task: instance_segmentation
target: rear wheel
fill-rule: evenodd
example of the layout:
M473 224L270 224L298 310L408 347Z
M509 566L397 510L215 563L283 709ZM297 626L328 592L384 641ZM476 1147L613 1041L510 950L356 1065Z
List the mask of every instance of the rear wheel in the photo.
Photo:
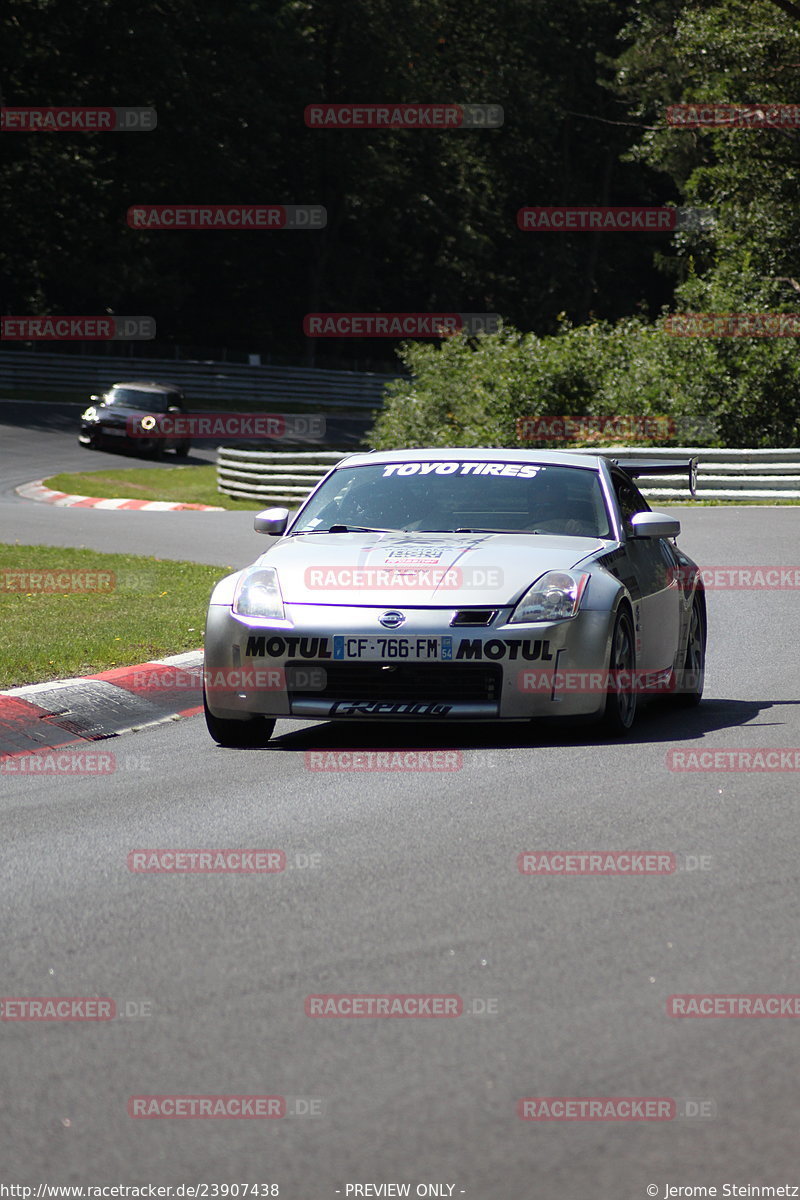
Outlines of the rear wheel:
M687 640L687 646L683 669L676 673L676 690L673 697L676 704L685 707L693 707L699 704L702 698L704 686L706 639L705 621L701 603L695 598L693 603Z
M252 716L243 721L220 718L213 715L209 710L204 687L203 695L205 718L209 734L221 746L232 748L247 748L262 747L268 744L274 730L276 722L275 718Z
M637 695L634 682L635 658L635 646L632 619L627 609L621 609L617 616L612 637L609 667L609 687L601 725L608 736L621 737L629 731L635 720L637 704Z

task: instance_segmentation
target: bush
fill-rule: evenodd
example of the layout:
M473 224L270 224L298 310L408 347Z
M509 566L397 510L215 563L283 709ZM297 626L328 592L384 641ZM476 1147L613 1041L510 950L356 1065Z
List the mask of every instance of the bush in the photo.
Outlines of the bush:
M388 386L384 406L367 440L375 450L417 446L586 446L594 444L769 446L795 446L800 439L800 363L794 338L738 338L676 337L665 331L663 318L654 324L628 317L613 326L603 322L574 328L564 321L558 335L543 337L506 328L471 339L459 335L439 345L405 343L399 355L412 375ZM612 436L602 430L580 439L521 442L517 433L517 418L553 415L603 417L665 417L674 423L669 437Z

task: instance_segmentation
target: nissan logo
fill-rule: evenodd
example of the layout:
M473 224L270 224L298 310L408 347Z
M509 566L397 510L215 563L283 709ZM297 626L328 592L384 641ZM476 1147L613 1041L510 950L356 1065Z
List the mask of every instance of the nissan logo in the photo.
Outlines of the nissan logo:
M384 613L380 618L380 624L386 628L395 629L402 625L405 621L405 617L403 613L395 610L391 610Z

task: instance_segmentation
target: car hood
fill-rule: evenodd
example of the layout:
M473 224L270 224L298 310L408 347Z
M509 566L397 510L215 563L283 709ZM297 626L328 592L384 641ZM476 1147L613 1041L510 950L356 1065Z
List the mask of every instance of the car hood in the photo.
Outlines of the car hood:
M95 406L99 420L113 420L118 418L120 423L125 423L129 418L134 417L139 418L147 415L152 416L163 416L165 413L152 413L145 409L127 405L116 404L107 407L101 405Z
M269 565L277 569L284 602L301 603L420 607L434 605L444 607L495 606L513 604L545 571L570 569L586 557L606 549L608 544L597 538L552 535L496 534L314 533L285 537L258 559L256 565Z

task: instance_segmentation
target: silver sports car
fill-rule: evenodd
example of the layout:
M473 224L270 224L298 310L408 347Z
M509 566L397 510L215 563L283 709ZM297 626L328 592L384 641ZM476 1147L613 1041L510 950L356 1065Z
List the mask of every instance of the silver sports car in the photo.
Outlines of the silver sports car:
M204 682L206 718L211 737L224 746L260 746L270 739L277 719L532 720L555 716L599 718L610 734L621 735L632 726L640 695L664 693L676 703L697 704L702 696L707 622L704 590L698 567L676 545L680 521L652 511L633 482L637 476L685 472L694 480L695 460L618 462L611 457L578 452L438 448L351 454L330 470L292 519L282 507L255 516L255 529L275 540L252 565L220 580L211 597L206 628Z

